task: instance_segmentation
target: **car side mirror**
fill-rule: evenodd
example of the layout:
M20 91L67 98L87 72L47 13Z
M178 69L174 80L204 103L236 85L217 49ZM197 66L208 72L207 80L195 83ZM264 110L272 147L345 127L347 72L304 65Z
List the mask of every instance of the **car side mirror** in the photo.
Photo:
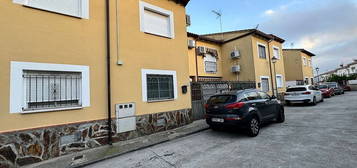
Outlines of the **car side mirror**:
M271 100L274 99L278 98L274 95L270 97Z

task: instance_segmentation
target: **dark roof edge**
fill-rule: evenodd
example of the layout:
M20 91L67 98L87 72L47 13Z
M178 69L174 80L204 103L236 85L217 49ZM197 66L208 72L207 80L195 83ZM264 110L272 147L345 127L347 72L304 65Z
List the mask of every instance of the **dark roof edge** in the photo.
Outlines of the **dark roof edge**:
M196 38L198 40L210 42L218 44L222 44L223 42L224 41L218 40L217 40L210 38L206 37L196 34L189 32L187 32L187 36L190 37Z
M311 52L308 51L304 49L282 49L284 50L288 50L295 51L293 50L298 51L299 51L304 53L310 56L317 56Z
M177 3L182 4L184 6L186 6L189 2L191 0L171 0Z
M248 29L246 30L250 32L247 32L247 33L231 39L224 41L225 43L228 42L245 37L249 35L255 35L260 36L268 40L274 40L284 44L285 40L279 37L272 34L267 34L263 32L256 29Z

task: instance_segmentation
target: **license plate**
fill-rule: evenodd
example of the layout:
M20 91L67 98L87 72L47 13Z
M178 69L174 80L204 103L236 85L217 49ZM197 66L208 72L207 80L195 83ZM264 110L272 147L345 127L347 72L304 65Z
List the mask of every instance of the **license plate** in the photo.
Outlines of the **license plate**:
M212 118L212 122L218 122L223 123L224 121L224 119L218 118Z

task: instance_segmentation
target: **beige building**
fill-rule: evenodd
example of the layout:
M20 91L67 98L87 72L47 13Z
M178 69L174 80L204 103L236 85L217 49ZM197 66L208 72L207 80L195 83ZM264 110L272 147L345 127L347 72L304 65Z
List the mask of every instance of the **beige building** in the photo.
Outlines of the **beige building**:
M142 0L106 1L92 0L50 1L5 0L0 2L0 16L10 16L0 18L0 67L1 71L0 80L0 167L16 167L35 163L95 147L175 128L191 122L191 110L190 92L186 91L190 82L186 43L187 39L185 6L189 0ZM110 4L108 10L106 2Z
M283 49L283 53L285 61L285 67L287 86L299 85L310 84L314 84L313 62L313 58L314 54L304 49Z
M189 34L189 40L195 40L196 43L195 48L189 50L189 60L190 74L191 78L197 76L212 76L221 80L232 81L255 81L258 89L272 93L272 90L278 88L278 92L282 92L285 91L285 82L284 59L282 52L282 44L284 40L274 35L265 33L254 29L248 29L214 34L200 35ZM199 54L202 53L208 53L201 48L210 49L212 48L218 51L218 56L216 60L217 66L217 72L213 74L208 74L204 71L205 67L204 60L207 59L206 54ZM196 58L194 49L196 49ZM197 61L195 63L195 57Z

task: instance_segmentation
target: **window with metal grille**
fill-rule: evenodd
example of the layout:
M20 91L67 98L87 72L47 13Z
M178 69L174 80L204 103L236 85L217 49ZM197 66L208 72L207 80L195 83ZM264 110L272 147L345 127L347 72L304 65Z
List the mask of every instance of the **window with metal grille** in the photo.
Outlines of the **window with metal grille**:
M81 86L82 80L82 74L79 72L68 72L46 71L29 71L25 70L23 76L25 84L25 104L24 111L40 110L49 109L63 108L76 107L81 107L82 90Z
M148 101L165 100L170 99L174 99L174 93L173 76L171 75L147 75L147 99Z
M266 50L265 46L261 45L258 45L259 54L259 58L267 59L266 58Z
M212 61L205 61L205 71L209 73L216 73L217 71L217 63Z

